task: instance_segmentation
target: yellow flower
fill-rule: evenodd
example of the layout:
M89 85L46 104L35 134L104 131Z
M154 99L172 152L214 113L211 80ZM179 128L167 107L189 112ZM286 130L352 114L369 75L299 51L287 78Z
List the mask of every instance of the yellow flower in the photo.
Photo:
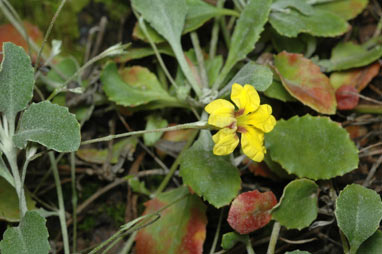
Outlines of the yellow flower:
M207 123L221 129L212 137L215 144L213 150L214 155L226 155L232 153L239 143L239 138L235 132L241 133L241 144L244 154L253 160L259 162L263 160L266 150L263 144L264 140L264 133L270 132L274 128L276 121L272 114L272 109L268 104L260 105L259 95L253 86L246 84L244 87L236 83L232 85L231 99L239 109L235 111L235 106L229 101L222 99L215 100L208 104L205 109L210 115Z

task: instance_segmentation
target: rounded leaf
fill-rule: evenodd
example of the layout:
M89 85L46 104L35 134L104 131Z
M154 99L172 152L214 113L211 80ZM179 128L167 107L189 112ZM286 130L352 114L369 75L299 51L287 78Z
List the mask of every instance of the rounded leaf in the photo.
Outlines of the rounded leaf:
M14 137L15 144L20 148L24 148L28 141L36 142L47 147L47 148L55 150L59 152L71 152L76 151L79 147L81 139L80 130L80 126L76 119L75 115L70 113L66 107L61 106L46 101L38 103L34 103L26 110L22 116L19 129Z
M180 168L180 175L182 176L184 183L190 186L195 193L202 197L217 208L227 205L236 197L241 186L241 181L238 169L229 162L225 157L217 156L212 153L212 137L208 131L202 131L198 140L187 151L181 159Z
M256 190L247 192L241 194L233 201L229 211L228 218L227 220L231 227L241 234L247 234L252 232L267 225L271 219L270 210L277 204L277 200L274 194L270 191L262 193Z
M335 93L337 102L337 108L340 110L349 110L353 109L357 106L359 101L359 97L357 89L350 85L344 85L337 89Z
M339 195L336 202L336 207L335 214L338 226L348 239L350 246L350 253L356 253L361 244L372 235L375 233L379 226L382 218L382 205L381 198L375 191L356 184L352 184L345 187L344 189Z
M289 229L296 229L300 230L308 226L316 219L318 211L317 196L318 192L318 188L317 184L310 180L306 179L298 179L289 183L284 189L284 191L279 203L277 205L272 212L272 218L279 222L282 225Z
M265 143L273 161L278 162L285 170L291 174L316 180L319 179L329 179L349 172L358 167L358 151L345 129L341 127L336 123L325 117L315 117L308 115L302 117L296 116L288 120L279 120L273 131L269 133L265 134Z
M378 254L382 253L382 231L378 230L360 246L359 250L358 250L357 254Z

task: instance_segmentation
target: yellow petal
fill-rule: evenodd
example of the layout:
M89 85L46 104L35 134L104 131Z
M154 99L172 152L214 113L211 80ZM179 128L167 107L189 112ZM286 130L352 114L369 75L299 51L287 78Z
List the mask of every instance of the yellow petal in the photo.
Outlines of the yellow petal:
M241 143L244 154L248 157L254 161L259 162L260 162L264 159L264 155L266 151L264 145L263 147L264 133L252 127L248 126L245 127L246 131L247 132L243 132L241 138Z
M234 130L228 128L224 128L220 130L212 137L212 138L215 144L214 148L213 149L213 153L216 155L226 155L232 153L237 146L239 142L239 139Z
M236 120L234 117L234 112L235 108L233 104L226 100L222 99L217 99L208 104L205 108L205 111L209 113L210 115L208 120L208 124L221 128L223 128L231 125L234 123L233 127L236 128Z
M236 83L232 85L231 98L231 99L236 105L239 109L244 109L244 115L254 111L259 107L260 101L259 95L253 86L246 84L244 87Z
M256 110L258 111L253 112L246 116L245 123L253 126L262 131L266 133L271 131L274 127L276 123L276 122L275 118L271 115L272 113L272 109L270 105L264 104L265 105L260 105L260 107Z

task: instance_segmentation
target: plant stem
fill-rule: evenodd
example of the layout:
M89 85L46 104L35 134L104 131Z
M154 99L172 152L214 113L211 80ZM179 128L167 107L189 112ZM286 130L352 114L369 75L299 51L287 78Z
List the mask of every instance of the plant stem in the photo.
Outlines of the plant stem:
M349 254L351 253L349 247L348 243L345 236L344 236L343 232L339 229L340 237L344 252L344 254Z
M135 238L137 234L138 231L136 231L132 233L126 242L120 254L128 254L135 240Z
M275 249L277 242L281 226L280 223L279 223L275 221L273 227L272 231L271 236L268 247L267 254L273 254L275 253Z
M14 186L19 199L20 219L23 218L28 209L27 208L24 190L24 188L17 163L17 150L13 143L14 123L14 119L8 119L4 114L2 124L0 127L1 149L5 155L7 159L10 166L14 182Z
M135 14L138 18L139 25L143 32L145 36L148 40L151 46L162 69L169 80L173 86L177 89L178 87L175 81L169 72L156 46L148 32L146 26L142 17L135 13Z
M212 245L210 250L210 254L214 254L215 252L216 247L220 233L220 232L222 221L224 209L223 207L220 212L217 228L215 234Z
M375 114L382 114L382 106L380 105L376 105L363 104L359 105L355 108L353 110L360 113Z
M113 55L122 54L124 49L129 46L127 45L116 44L116 45L110 47L98 55L91 59L87 62L74 73L71 77L66 80L64 84L59 87L55 88L55 89L50 95L47 99L47 100L51 100L52 99L59 93L65 89L68 84L78 76L88 67L98 61L106 57Z
M50 151L52 152L49 152L49 157L54 177L57 192L59 209L58 214L60 222L62 234L64 248L64 252L65 254L69 254L70 253L69 244L68 231L67 231L65 215L65 210L63 196L60 178L57 166L57 162L54 155L54 152Z
M35 69L35 73L39 65L40 58L46 43L50 34L54 24L57 18L61 11L67 0L62 0L60 5L59 6L52 19L46 33L45 34L42 44L38 53L38 55L36 60Z
M206 68L205 66L203 54L201 49L200 44L197 33L195 32L191 32L191 38L192 42L198 62L199 72L201 79L203 88L207 88L209 84L208 79Z
M251 241L249 238L246 244L246 249L248 254L255 254L255 252L252 246Z
M73 223L72 245L72 252L74 253L76 252L77 244L77 206L78 200L77 196L76 183L76 174L75 155L73 151L70 155L71 174L72 186L72 203L73 209L72 213Z
M198 132L199 131L195 131L189 139L184 147L182 151L178 156L172 165L169 172L163 180L153 196L155 197L159 195L164 189L167 185L171 178L175 172L177 168L180 163L181 158L185 152L191 145L195 138Z
M207 128L207 122L205 121L199 121L197 122L189 123L163 128L150 130L146 130L136 131L119 134L106 136L104 137L88 140L81 143L82 145L100 142L109 141L113 139L131 136L140 135L147 133L161 132L178 130L185 129L202 129Z
M212 34L210 43L209 54L209 59L213 59L214 58L216 54L217 42L218 42L219 28L220 19L223 17L219 16L214 19L214 22L212 30ZM224 5L225 0L218 0L216 8L222 8Z

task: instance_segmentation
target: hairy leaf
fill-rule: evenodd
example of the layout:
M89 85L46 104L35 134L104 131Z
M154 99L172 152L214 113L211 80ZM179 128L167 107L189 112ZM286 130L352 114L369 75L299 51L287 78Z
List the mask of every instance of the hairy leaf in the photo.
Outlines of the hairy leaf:
M32 98L33 94L34 78L34 70L31 64L31 60L22 47L17 46L9 42L3 43L3 52L4 58L1 64L0 71L0 112L3 112L7 116L10 121L13 121L18 112L26 108L26 107Z
M187 151L181 159L180 170L180 175L182 176L184 183L190 186L195 193L201 196L211 204L218 208L229 204L236 196L240 188L241 181L238 169L231 164L225 157L217 156L212 153L212 137L208 131L201 131L200 137L198 139Z
M358 167L358 151L345 129L340 126L326 117L315 117L308 115L302 117L296 116L288 120L279 120L273 131L269 133L265 134L265 143L272 159L280 164L285 170L291 174L295 174L300 177L305 177L316 180L319 179L329 179L349 172Z
M47 147L47 148L55 150L59 152L71 152L76 151L79 147L81 139L80 126L76 119L75 115L71 114L66 107L59 106L46 101L38 103L34 103L25 111L20 120L20 126L14 138L15 144L20 148L24 148L28 141L36 142Z
M309 226L316 218L318 213L318 188L317 184L310 180L306 179L298 179L289 183L284 189L284 191L279 203L275 206L272 212L272 218L279 222L282 225L289 229L296 229L300 230L304 228Z
M350 247L350 254L356 254L358 249L363 242L375 233L379 226L382 218L382 205L381 198L375 191L356 184L352 184L345 187L344 189L339 195L336 201L336 208L335 213L338 225L349 241Z

